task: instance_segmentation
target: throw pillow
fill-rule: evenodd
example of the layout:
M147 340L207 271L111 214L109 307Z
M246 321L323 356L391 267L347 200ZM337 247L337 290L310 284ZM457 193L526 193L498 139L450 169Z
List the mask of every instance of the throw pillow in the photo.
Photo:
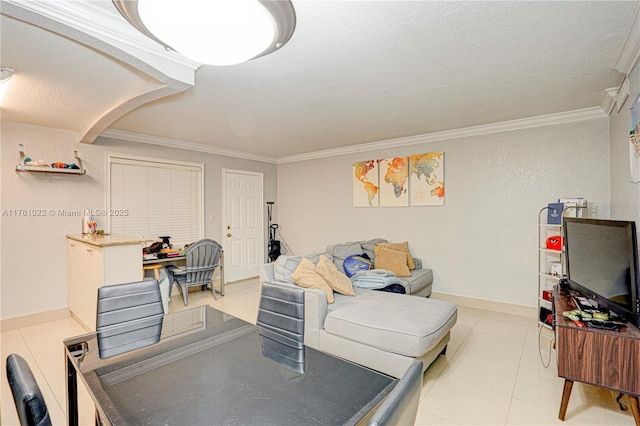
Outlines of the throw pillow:
M387 243L389 242L385 239L379 238L375 238L367 241L360 241L361 246L363 250L363 253L368 255L370 259L374 259L375 255L374 249L375 245L379 244L380 243Z
M301 257L299 256L292 256L280 255L277 259L274 265L274 276L276 280L281 281L288 282L292 282L291 275L296 269L300 263Z
M344 270L346 274L350 278L358 272L361 271L373 269L373 263L370 258L365 252L361 255L352 255L347 257L344 261Z
M359 242L348 242L346 243L341 243L329 245L327 248L327 253L333 257L333 262L340 271L344 270L343 262L346 257L356 254L362 254L363 250Z
M311 261L314 265L317 265L321 256L327 254L321 253L312 253L314 254L310 254L303 256L305 257Z
M315 269L318 274L322 276L329 286L336 292L344 295L355 296L355 293L350 279L345 274L340 272L335 265L326 256L322 255L320 258L319 262Z
M316 272L315 267L311 261L305 258L302 258L297 268L291 276L294 283L299 286L305 288L313 288L322 290L326 293L327 303L331 304L334 303L334 298L333 291L331 288L320 274Z
M401 243L381 243L377 245L379 245L393 250L405 252L407 255L407 264L410 270L416 269L414 261L408 247L408 242L403 242Z
M384 269L395 273L399 277L408 277L412 275L407 264L407 255L405 252L394 250L378 245L374 246L375 252L375 256L374 263L375 269Z

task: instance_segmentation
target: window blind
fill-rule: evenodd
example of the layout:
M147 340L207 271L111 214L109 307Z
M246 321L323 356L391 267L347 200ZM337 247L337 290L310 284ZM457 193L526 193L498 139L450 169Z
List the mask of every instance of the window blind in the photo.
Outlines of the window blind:
M110 177L109 206L112 210L126 212L126 215L110 216L110 229L112 234L118 234L156 239L161 236L170 236L172 244L177 248L201 239L203 234L202 225L203 198L201 185L202 179L202 166L189 165L132 159L128 158L111 157L109 163Z

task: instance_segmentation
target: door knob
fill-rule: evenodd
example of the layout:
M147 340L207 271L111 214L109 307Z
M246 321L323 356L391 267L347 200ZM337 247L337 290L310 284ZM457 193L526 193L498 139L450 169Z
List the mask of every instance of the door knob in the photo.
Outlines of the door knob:
M229 233L228 232L227 237L232 237L232 235L233 234Z

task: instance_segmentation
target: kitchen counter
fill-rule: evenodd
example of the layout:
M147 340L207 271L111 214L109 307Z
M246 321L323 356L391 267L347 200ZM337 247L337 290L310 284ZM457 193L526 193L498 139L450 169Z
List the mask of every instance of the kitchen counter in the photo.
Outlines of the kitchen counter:
M79 322L89 331L95 331L96 323L97 292L100 287L105 286L139 281L143 279L142 257L143 247L149 244L153 239L120 235L88 235L76 234L67 236L67 261L68 303L69 309L74 317Z
M156 241L156 239L152 239L141 237L135 237L120 235L94 235L74 234L65 236L69 239L99 247L103 247L124 245L141 244Z

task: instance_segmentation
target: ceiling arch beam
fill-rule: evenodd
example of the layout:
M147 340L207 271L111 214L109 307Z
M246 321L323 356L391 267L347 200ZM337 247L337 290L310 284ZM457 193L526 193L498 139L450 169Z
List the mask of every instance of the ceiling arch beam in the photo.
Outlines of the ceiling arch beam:
M110 13L97 2L49 2L26 0L4 0L0 11L5 15L58 34L94 49L145 74L149 78L138 89L116 103L107 107L100 116L80 131L79 142L91 143L115 121L129 112L149 102L182 92L194 86L195 82L195 71L202 65L185 58L176 52L168 51L135 30L123 19Z

